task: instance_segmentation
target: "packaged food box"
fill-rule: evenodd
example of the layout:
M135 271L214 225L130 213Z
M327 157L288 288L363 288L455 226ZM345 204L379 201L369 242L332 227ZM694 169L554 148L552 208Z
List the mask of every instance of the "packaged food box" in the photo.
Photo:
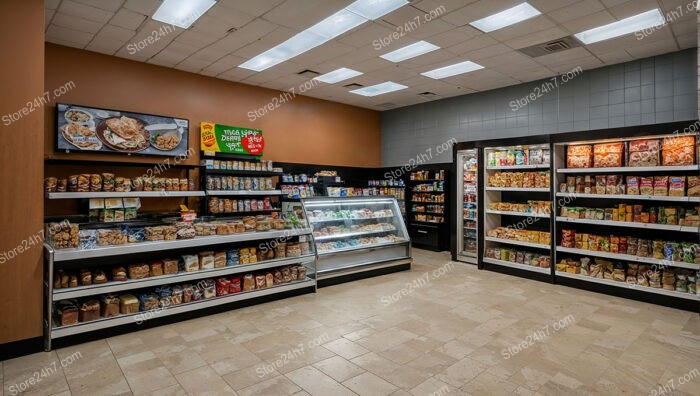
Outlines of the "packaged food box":
M695 162L695 136L675 136L673 137L663 139L662 148L662 165L667 166L672 166L693 165Z
M659 139L647 139L645 140L640 140L630 141L628 148L629 153L627 166L633 167L650 166L656 166L660 165L660 155L661 145Z
M567 168L590 168L593 163L593 153L591 145L571 145L567 147Z
M624 148L624 143L609 143L607 144L596 144L593 148L593 167L597 168L606 167L621 167L623 158Z

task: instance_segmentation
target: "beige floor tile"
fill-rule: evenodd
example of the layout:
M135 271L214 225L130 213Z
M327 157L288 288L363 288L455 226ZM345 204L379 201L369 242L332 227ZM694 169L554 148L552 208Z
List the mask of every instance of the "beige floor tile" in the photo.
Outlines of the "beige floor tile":
M387 395L398 389L397 387L377 376L371 373L366 372L343 382L344 385L351 390L361 396L380 396Z
M280 373L275 370L267 372L259 364L254 366L248 367L226 375L222 377L233 389L237 391L246 388L275 377L280 376Z
M404 389L411 389L432 376L433 375L423 370L419 370L408 366L402 366L392 372L388 373L377 373L377 375L398 387Z
M301 388L284 376L277 376L243 389L237 392L239 396L275 395L283 396L292 395L302 390Z
M285 376L291 380L297 385L313 396L340 395L354 395L354 393L333 379L312 366L307 366L286 374Z
M16 395L19 393L30 395L46 395L68 391L69 387L57 353L54 351L50 352L43 352L34 354L20 358L12 359L5 361L2 368L3 372L2 379L4 383L3 390L3 394L12 395Z
M439 380L434 377L432 377L409 390L410 394L416 396L421 396L434 394L437 395L444 395L451 394L456 388L451 387L447 384Z
M312 365L332 378L337 381L341 382L365 372L365 370L345 359L339 356L335 356L318 362Z
M381 356L374 352L370 352L350 360L351 362L364 369L377 375L382 376L390 374L400 367L399 365Z
M165 367L174 375L200 367L207 365L207 362L196 352L183 341L183 344L177 345L166 345L153 349L152 351L160 360Z
M450 385L458 388L469 382L489 367L485 364L469 357L467 357L446 368L445 372L436 375L436 378Z
M175 376L177 380L182 387L188 394L205 395L235 394L235 392L210 366L205 366L186 372L179 374Z
M189 394L178 384L177 384L164 388L145 394L143 395L152 396L186 396Z
M358 344L346 339L339 339L326 344L325 343L324 347L334 353L344 358L349 360L362 355L369 352L369 350Z

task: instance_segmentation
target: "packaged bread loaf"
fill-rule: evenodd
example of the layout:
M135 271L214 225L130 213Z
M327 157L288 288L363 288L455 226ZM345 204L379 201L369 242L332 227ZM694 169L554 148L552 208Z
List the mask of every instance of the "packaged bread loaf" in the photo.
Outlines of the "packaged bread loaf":
M77 302L74 300L64 300L57 303L57 308L60 326L66 326L76 324L78 323L79 316Z
M78 184L77 191L80 192L89 192L90 190L90 175L88 174L81 174L79 175L78 176Z
M132 264L128 266L128 273L130 279L142 279L148 277L150 272L150 268L148 264L144 263L138 264Z
M194 272L199 270L200 268L198 256L194 255L186 255L182 256L184 263L184 271L187 272Z
M122 266L119 266L112 269L112 280L115 281L127 281L128 279L127 273L126 269Z
M120 309L120 301L118 297L114 295L109 294L101 296L101 316L105 318L115 317L119 315Z
M588 168L592 167L593 157L593 151L591 145L571 145L567 147L567 168Z
M44 179L44 188L45 192L56 192L57 188L57 178L55 177L48 177Z
M245 291L255 290L255 280L252 274L245 274L243 278L243 286L242 290Z
M623 161L624 143L608 143L606 144L595 144L593 150L594 155L593 158L593 165L595 168L608 167L621 167Z
M233 277L229 286L229 294L236 293L240 292L242 290L241 279L240 277Z
M667 166L672 166L693 165L695 162L695 136L673 136L675 137L664 138L662 144L662 165Z
M199 257L200 269L204 270L205 269L211 269L215 268L215 264L214 253L211 251L205 251L207 252L203 252L199 253Z
M149 264L149 276L158 276L163 275L163 262L161 261L154 261Z
M174 274L179 272L179 269L178 260L172 259L165 259L161 262L163 262L163 273L166 274Z
M255 276L255 281L256 289L261 289L266 287L266 278L264 274L259 274Z
M93 299L85 302L81 304L79 312L79 322L86 322L96 320L100 318L100 304L98 300Z

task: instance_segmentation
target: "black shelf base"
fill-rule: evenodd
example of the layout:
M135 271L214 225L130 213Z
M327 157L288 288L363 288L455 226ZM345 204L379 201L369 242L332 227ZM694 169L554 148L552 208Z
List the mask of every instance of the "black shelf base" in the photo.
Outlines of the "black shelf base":
M325 287L354 281L403 271L411 269L411 263L406 263L404 264L400 264L393 266L374 269L370 269L365 271L359 272L327 278L317 280L317 288Z

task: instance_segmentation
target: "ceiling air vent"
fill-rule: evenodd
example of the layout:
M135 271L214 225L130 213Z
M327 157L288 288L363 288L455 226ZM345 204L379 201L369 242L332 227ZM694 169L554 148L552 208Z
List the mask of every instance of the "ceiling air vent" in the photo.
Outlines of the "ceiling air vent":
M430 92L422 92L424 93L420 93L417 95L427 98L433 98L438 96L437 94Z
M312 70L306 69L296 74L310 78L313 78L321 74L317 72Z
M580 47L580 43L571 36L566 37L525 48L519 49L520 52L533 58L563 51L577 47Z
M353 83L345 85L342 87L353 89L359 88L363 87L363 85L356 83Z

